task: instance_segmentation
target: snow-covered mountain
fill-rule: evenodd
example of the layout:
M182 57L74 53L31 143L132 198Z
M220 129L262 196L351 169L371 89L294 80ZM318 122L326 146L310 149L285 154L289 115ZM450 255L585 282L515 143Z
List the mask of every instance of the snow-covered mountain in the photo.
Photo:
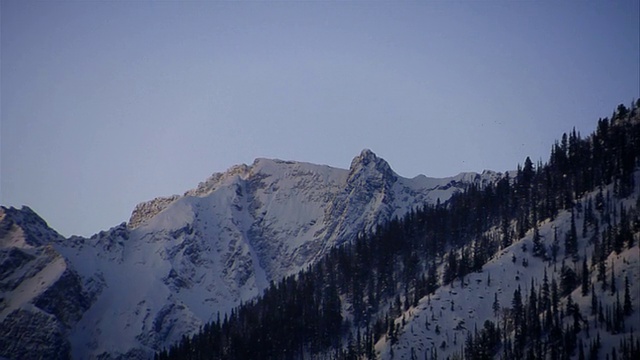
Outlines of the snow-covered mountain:
M217 173L184 194L158 198L135 206L130 221L88 238L74 237L65 240L29 209L3 209L0 237L0 328L4 329L0 357L29 358L32 354L19 352L34 348L23 336L35 326L41 331L30 340L36 343L46 335L57 337L61 354L71 353L74 358L145 358L153 351L173 343L185 334L193 333L219 313L225 313L235 306L260 294L270 282L295 273L313 263L334 246L354 238L361 232L427 203L443 202L472 182L481 186L500 178L501 174L487 171L482 174L464 173L448 178L438 179L421 176L410 179L395 174L387 163L368 150L364 150L347 169L289 161L258 159L251 165L237 165L223 173ZM62 286L72 296L58 301Z
M0 207L0 355L13 359L64 359L69 358L71 350L67 338L69 334L68 329L74 326L95 299L95 294L88 290L92 288L90 282L84 282L67 260L55 249L54 243L64 242L64 238L48 227L46 223L28 207L24 207L20 210Z

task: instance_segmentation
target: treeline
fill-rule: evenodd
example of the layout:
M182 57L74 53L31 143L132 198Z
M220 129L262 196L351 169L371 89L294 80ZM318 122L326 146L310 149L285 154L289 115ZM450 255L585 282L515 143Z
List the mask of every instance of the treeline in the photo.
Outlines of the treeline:
M180 342L156 354L156 359L297 359L317 354L332 358L375 358L374 343L385 335L393 345L401 325L394 321L400 314L439 287L480 268L497 252L532 229L536 234L539 221L555 217L560 210L576 208L576 201L586 193L613 183L615 197L624 197L632 193L635 185L634 172L638 165L640 150L640 101L628 108L620 104L610 119L599 119L596 132L584 139L574 130L554 145L548 163L534 165L528 157L512 178L508 174L496 183L481 187L473 184L465 192L454 195L446 204L427 205L377 228L375 232L361 235L345 245L334 249L315 265L297 275L272 284L261 297L244 304L223 317L205 325L200 332L192 336L185 335ZM502 350L518 355L525 349L538 349L527 345L540 339L537 333L525 332L523 326L533 326L551 337L560 325L554 317L580 314L579 310L554 312L551 283L548 299L542 295L545 290L530 288L536 295L523 302L511 321L516 333L512 344L503 329L491 323L468 340L470 352L483 336L491 337L493 346L482 352L496 351L500 342ZM610 225L605 229L599 244L598 259L606 258L607 251L633 245L624 233L638 230L637 214L632 215L625 213L625 222L610 220L611 224L625 223L622 230ZM597 226L595 216L587 216L588 212L603 211L608 204L603 194L588 203L583 211L583 235ZM571 230L564 237L564 254L578 259L578 227L573 218ZM550 249L534 238L533 254L551 260L559 255L560 241L556 239ZM551 310L549 321L535 324L534 314L546 315ZM443 263L445 272L438 274L437 267ZM569 334L576 329L561 329L562 334Z

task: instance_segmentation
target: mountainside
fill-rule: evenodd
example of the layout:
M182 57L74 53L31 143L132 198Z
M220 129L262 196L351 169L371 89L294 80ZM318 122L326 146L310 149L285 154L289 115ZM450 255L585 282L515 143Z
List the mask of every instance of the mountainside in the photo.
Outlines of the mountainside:
M178 343L156 354L156 359L419 359L631 359L640 358L640 339L635 333L639 320L640 210L640 100L629 109L620 104L611 118L599 119L596 131L584 139L574 130L553 145L548 163L533 164L529 158L515 171L486 186L469 186L466 191L452 195L445 204L429 204L403 217L386 222L373 232L361 232L354 241L332 248L312 266L269 286L263 295L234 309L229 316L209 322L196 335L183 337Z
M95 295L85 289L91 288L88 283L83 284L82 279L65 258L58 253L52 244L65 239L49 228L45 222L29 208L25 207L21 210L0 207L0 355L15 359L43 358L52 359L65 359L70 357L70 346L68 340L69 330L80 318L93 302Z
M28 324L48 323L36 333L55 337L59 356L64 359L70 352L74 358L147 358L151 352L162 348L197 330L205 323L260 294L272 282L312 265L335 246L352 240L361 233L427 204L443 202L472 184L483 187L498 180L502 175L492 172L480 174L464 173L451 178L437 179L421 176L411 179L403 178L394 173L386 162L367 149L352 161L348 170L297 162L258 159L250 166L240 165L214 175L183 195L158 198L136 206L129 222L87 238L73 237L65 240L29 209L3 209L3 231L0 235L2 262L0 321L3 329L10 329L0 355L18 359L32 357L15 349L20 347L39 350L22 336L31 329ZM51 301L65 291L73 295L63 301Z
M554 220L541 222L538 233L543 247L552 250L554 238L571 232L572 222L583 223L585 217L593 216L592 222L601 226L587 226L577 239L582 259L578 259L567 253L564 246L558 246L556 257L535 256L534 230L529 231L525 236L499 252L480 269L441 287L409 308L391 322L397 327L394 337L382 337L375 347L381 359L456 358L478 359L490 352L498 350L501 340L517 334L514 312L519 305L528 319L527 332L545 342L562 341L561 335L544 332L542 328L549 317L557 319L548 322L557 321L558 328L576 333L571 345L577 348L571 351L576 359L581 352L593 359L607 357L624 342L631 346L640 339L634 333L640 323L640 253L639 249L640 229L636 229L623 239L623 247L601 259L597 230L609 226L619 229L626 226L608 218L617 208L632 212L640 199L640 192L637 186L635 192L628 197L621 199L611 198L606 205L611 212L606 217L604 212L587 213L588 204L598 197L599 190L586 194L575 206L585 211L574 215L573 222L571 211L562 211ZM555 286L558 315L552 315L552 300L543 296L551 296ZM552 357L550 347L544 350L531 350L535 358L540 358L538 351ZM523 357L503 350L497 353L505 358ZM633 311L624 311L624 300L627 295ZM613 194L613 185L603 190L606 195ZM598 261L603 261L603 271L598 269ZM640 173L635 176L636 183L640 183ZM446 265L438 269L444 274ZM516 296L521 298L520 304L515 300Z

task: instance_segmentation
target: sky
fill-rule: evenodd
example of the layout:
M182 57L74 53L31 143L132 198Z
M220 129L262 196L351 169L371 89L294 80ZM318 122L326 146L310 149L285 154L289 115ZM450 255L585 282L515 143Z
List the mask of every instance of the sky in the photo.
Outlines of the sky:
M527 157L547 161L552 143L574 127L585 136L595 129L598 118L610 116L617 104L629 104L640 96L640 6L638 0L604 1L492 1L350 2L76 1L0 1L0 204L7 206L30 206L63 235L89 235L127 221L135 204L160 196L184 193L215 172L262 157L310 162L348 169L351 159L367 147L386 160L400 176L451 176L463 171L512 170Z

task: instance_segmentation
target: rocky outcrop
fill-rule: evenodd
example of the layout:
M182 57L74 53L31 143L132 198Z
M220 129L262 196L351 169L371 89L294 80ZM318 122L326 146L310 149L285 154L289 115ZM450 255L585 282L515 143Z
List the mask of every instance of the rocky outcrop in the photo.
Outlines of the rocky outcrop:
M72 326L81 318L83 314L90 306L93 300L89 294L84 289L80 278L76 272L67 268L53 285L49 287L41 294L32 300L32 304L47 313L52 315L61 322L68 328Z
M64 324L54 316L40 311L31 311L20 309L12 312L5 317L0 323L0 357L5 357L9 359L21 360L36 359L68 359L71 357L70 344L67 337L68 332Z
M82 279L56 250L53 244L64 242L63 238L47 226L45 222L30 209L26 208L20 209L2 207L0 211L0 275L0 356L12 359L68 359L71 355L71 346L69 340L69 332L90 306L94 298L84 290Z
M141 225L142 223L156 215L180 197L179 195L174 195L167 197L159 197L149 201L138 204L134 209L128 223L128 227L132 229L137 227Z

